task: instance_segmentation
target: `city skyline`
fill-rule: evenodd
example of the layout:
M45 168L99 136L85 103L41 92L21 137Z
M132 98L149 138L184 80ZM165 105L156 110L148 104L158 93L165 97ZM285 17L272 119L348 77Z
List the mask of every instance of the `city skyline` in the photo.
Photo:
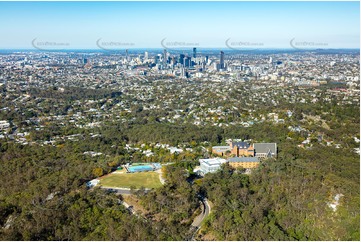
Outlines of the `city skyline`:
M5 49L60 49L139 49L148 48L161 49L166 48L170 50L175 49L209 48L236 49L310 49L314 48L335 49L342 48L359 49L359 16L359 2L10 2L0 2L0 20L9 24L0 26L3 37L0 41L0 48Z

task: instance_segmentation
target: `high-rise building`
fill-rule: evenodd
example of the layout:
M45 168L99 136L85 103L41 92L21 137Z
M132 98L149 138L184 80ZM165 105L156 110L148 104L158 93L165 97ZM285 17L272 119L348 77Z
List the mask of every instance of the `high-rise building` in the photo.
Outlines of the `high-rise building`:
M126 49L126 60L129 61L129 56L128 49Z
M191 58L188 56L184 58L183 66L186 67L190 67L191 65Z
M222 50L220 53L220 68L223 69L224 69L225 65L224 67L224 53Z
M183 67L181 67L180 71L181 77L185 77L186 76L185 72L186 74L185 68Z
M159 56L157 54L154 58L154 63L157 64L159 59Z
M193 48L193 58L196 58L197 54L197 49L195 48Z
M144 56L144 60L148 60L149 56L148 52L145 52Z
M179 60L179 64L180 62L183 66L184 65L184 61L185 55L184 54L180 54Z
M163 56L163 65L166 66L167 62L167 51L168 50L164 49Z

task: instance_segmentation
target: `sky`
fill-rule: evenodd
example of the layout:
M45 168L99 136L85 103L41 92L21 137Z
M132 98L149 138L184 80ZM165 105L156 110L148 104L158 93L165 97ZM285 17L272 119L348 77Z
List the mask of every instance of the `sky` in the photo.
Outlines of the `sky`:
M93 49L102 48L106 49L123 48L170 48L181 47L216 48L229 46L233 48L286 48L297 47L342 48L359 48L360 36L360 2L0 2L0 49L31 49L35 47L45 49Z

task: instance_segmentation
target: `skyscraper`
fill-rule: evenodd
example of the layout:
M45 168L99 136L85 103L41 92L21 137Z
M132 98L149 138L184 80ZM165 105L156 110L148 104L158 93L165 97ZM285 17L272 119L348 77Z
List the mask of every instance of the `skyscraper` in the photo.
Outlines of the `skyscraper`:
M179 63L181 63L183 65L184 64L184 60L185 56L184 54L180 54L179 59Z
M167 51L168 50L164 49L163 56L163 65L165 66L167 63Z
M222 50L220 53L220 68L223 69L224 69L225 65L224 67L224 53Z
M128 49L126 49L126 60L129 61L129 56Z
M186 67L190 67L191 65L191 57L187 56L184 58L183 66Z
M197 54L197 49L195 48L193 48L193 58L196 58Z
M159 59L159 56L157 54L154 58L154 63L157 64Z
M181 74L181 77L185 77L185 68L183 67L182 66L180 70Z
M148 56L149 58L148 53L149 52L145 52L144 56L144 60L148 60Z
M186 57L183 59L183 63L182 63L184 67L187 67L188 57Z

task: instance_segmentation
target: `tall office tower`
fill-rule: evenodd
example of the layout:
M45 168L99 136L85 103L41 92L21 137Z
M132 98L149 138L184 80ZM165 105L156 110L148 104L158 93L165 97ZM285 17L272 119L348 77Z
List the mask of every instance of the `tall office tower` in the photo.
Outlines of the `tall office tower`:
M207 56L205 56L205 62L207 65L209 57Z
M191 57L187 57L187 61L188 67L191 67L192 66L192 62Z
M145 52L144 56L144 60L148 60L148 56L149 58L148 54L149 56L148 52Z
M181 74L181 77L185 77L185 68L183 67L182 66L180 70Z
M220 68L223 69L224 69L224 53L222 50L220 53Z
M219 71L219 68L220 64L217 64L215 61L213 64L213 69Z
M159 56L157 54L154 58L154 63L157 64L159 59Z
M167 62L167 51L168 50L164 49L163 54L163 65L166 66Z
M129 56L128 49L126 49L126 60L129 61Z
M197 52L196 48L193 48L193 58L196 58L197 54Z
M183 66L180 70L181 74L181 77L184 78L188 78L189 77L189 73L187 71Z
M191 65L191 58L187 56L187 57L184 58L183 66L186 67L190 67Z
M179 59L179 63L183 65L184 64L184 60L185 56L184 54L180 54Z

